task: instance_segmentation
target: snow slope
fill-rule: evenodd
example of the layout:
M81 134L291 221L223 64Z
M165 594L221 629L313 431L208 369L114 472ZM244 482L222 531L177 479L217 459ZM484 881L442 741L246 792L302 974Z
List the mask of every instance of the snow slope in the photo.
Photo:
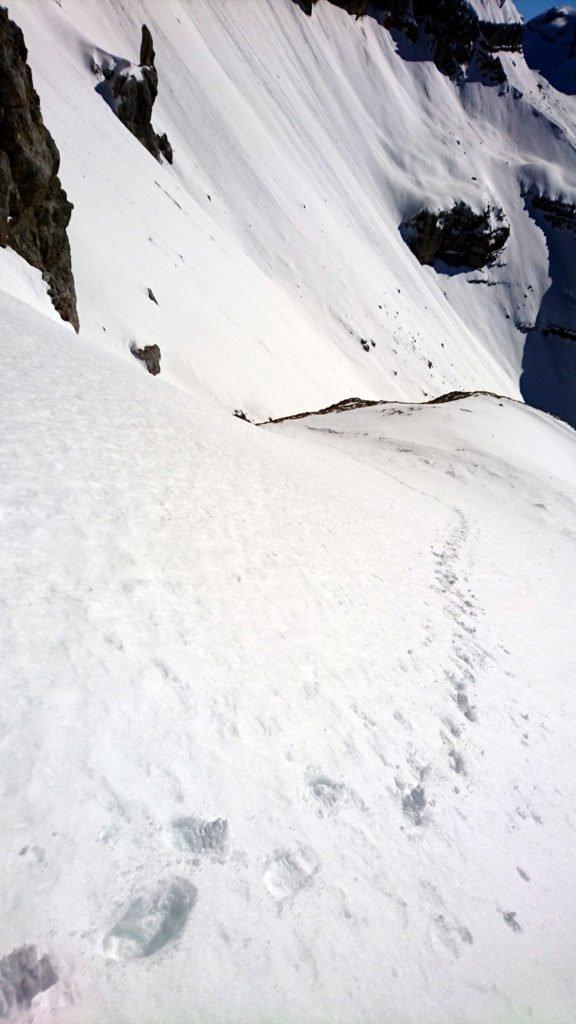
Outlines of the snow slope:
M130 344L160 343L165 379L192 393L199 381L229 408L241 407L258 419L325 405L351 394L416 400L458 388L485 388L517 397L525 336L517 325L534 322L549 282L546 239L526 211L521 189L532 186L573 199L575 195L574 111L552 89L542 93L521 55L503 55L503 63L522 92L469 82L458 88L430 62L401 58L394 38L371 17L356 21L327 2L319 3L310 19L293 0L129 0L10 0L10 13L23 28L44 116L62 152L62 180L75 204L71 239L83 337L130 361ZM502 264L486 272L448 276L420 266L400 238L398 224L425 204L442 208L461 198L477 208L489 200L503 206L513 229ZM153 32L161 87L153 121L174 143L175 166L159 166L125 129L102 100L91 65L111 56L135 61L144 20ZM495 20L517 17L512 3L476 3L480 15ZM152 287L160 305L151 304L146 288ZM366 353L360 339L376 342ZM6 254L0 251L0 283Z
M30 1024L250 1024L342 1021L346 1024L526 1024L565 1024L574 1018L573 837L576 792L572 762L574 727L575 434L568 427L518 403L482 396L431 406L393 404L258 427L234 419L200 387L190 394L113 357L20 301L6 297L0 308L2 343L0 459L3 517L0 572L3 690L0 790L0 856L3 866L1 955L25 943L50 956L60 979L17 1018Z

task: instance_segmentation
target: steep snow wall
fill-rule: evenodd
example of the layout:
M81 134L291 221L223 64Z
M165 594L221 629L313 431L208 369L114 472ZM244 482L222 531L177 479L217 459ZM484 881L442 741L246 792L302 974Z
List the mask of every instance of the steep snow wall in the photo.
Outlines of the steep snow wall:
M234 3L182 0L97 0L12 0L10 13L24 29L45 118L62 151L62 179L76 206L71 235L80 314L85 338L129 359L130 345L160 344L164 377L188 391L198 379L227 405L261 418L321 406L351 394L418 400L456 388L484 388L517 396L525 336L522 326L534 322L549 284L546 241L525 209L520 187L534 184L550 194L576 195L573 149L566 138L572 115L557 109L553 89L544 98L519 54L501 57L511 77L524 77L522 88L492 87L470 80L457 87L429 61L419 60L372 17L356 21L330 4L318 3L311 19L291 0ZM487 201L504 208L512 233L500 264L486 272L446 274L419 265L400 237L398 224L424 206L446 209L461 199L479 210ZM172 140L174 167L157 163L122 126L98 94L94 67L108 56L136 62L143 21L152 30L160 82L154 125ZM480 15L496 20L505 9L498 4L476 5ZM159 301L157 306L147 297L150 286Z

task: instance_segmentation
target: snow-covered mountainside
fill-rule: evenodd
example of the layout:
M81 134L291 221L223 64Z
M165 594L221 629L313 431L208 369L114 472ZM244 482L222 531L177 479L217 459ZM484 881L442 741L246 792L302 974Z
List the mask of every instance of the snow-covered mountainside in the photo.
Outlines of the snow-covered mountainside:
M576 72L575 68L576 46L576 11L569 7L554 7L529 22L523 41L523 51L529 66L538 71L559 91L573 96L576 91Z
M551 281L546 234L533 218L525 194L529 189L572 202L576 199L574 100L560 95L526 65L520 52L499 53L508 84L486 84L475 64L458 84L439 72L424 47L369 16L356 20L326 0L319 0L309 18L293 0L131 0L11 0L10 13L23 29L45 119L62 153L62 181L75 206L70 228L82 335L130 361L130 345L160 344L164 378L189 391L198 380L230 408L239 406L260 419L324 405L350 395L420 400L457 388L485 388L518 397L524 354L528 352L530 401L537 404L542 358L533 372L534 326ZM489 203L502 209L512 230L502 258L483 272L444 273L436 267L421 267L400 236L399 225L422 208L447 209L460 200L479 210ZM160 85L153 120L174 146L174 164L157 164L117 118L102 98L102 70L112 62L136 66L143 21L152 29ZM554 356L555 337L548 336L557 413L566 415L573 378ZM513 20L513 4L487 0L474 6L485 21Z
M528 55L527 35L511 0L381 1L360 18L356 0L10 0L9 11L28 46L0 20L0 223L0 669L0 922L0 1019L25 1024L569 1024L576 1019L573 905L576 557L576 432L542 407L574 423L576 202L576 99ZM564 12L546 44L565 51ZM64 301L54 302L54 268L62 273Z

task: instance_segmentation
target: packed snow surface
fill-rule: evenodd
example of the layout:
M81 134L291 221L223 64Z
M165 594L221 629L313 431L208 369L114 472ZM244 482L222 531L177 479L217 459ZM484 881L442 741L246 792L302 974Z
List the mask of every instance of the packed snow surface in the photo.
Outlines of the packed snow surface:
M60 1024L249 1024L341 1021L347 1023L565 1024L574 1017L573 838L576 786L573 765L574 708L575 434L565 425L515 402L480 395L438 405L386 404L258 427L231 417L200 389L193 396L106 354L17 300L5 297L1 307L2 613L3 714L1 791L2 951L30 944L49 957L59 980L36 998L22 1020Z

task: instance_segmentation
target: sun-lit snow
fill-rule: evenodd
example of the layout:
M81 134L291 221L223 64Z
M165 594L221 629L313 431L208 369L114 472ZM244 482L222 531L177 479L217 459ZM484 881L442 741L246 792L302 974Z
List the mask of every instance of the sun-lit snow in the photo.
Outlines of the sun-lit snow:
M516 399L524 339L513 319L534 316L549 284L545 236L525 210L519 187L526 181L569 196L573 184L571 98L543 90L518 54L503 57L518 94L470 84L458 89L431 65L402 61L386 31L320 2L311 19L289 0L14 0L9 11L24 29L43 114L62 151L62 181L75 205L70 234L82 333L59 322L38 275L7 249L0 251L0 507L0 622L2 678L0 732L0 957L33 943L59 976L17 1019L22 1024L568 1024L575 1016L573 894L576 433ZM421 204L488 199L503 205L513 228L504 266L481 273L491 287L419 267L399 236L398 222ZM90 61L105 54L135 62L143 20L152 29L161 83L153 123L174 145L175 166L159 165L121 125L96 91ZM261 421L352 397L394 400L257 426L232 416L234 407ZM130 342L162 346L162 375L152 378L129 353ZM436 405L417 402L454 388L494 390ZM548 104L560 128L530 114L531 103Z

